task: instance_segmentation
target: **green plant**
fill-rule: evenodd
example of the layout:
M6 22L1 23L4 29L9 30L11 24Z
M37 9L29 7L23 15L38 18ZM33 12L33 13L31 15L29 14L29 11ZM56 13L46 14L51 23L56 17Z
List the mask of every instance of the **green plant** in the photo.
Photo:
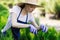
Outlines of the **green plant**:
M0 4L0 28L2 28L5 24L8 16L8 9L1 4ZM2 30L0 29L0 30Z

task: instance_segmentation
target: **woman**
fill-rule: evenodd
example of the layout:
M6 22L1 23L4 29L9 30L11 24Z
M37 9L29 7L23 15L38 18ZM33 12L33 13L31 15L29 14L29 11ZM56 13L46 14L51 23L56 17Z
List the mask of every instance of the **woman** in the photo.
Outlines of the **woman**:
M13 7L12 12L12 27L11 27L14 39L15 40L19 40L20 38L20 32L19 34L20 28L30 28L30 31L34 33L35 34L37 34L37 30L42 29L42 31L46 32L46 27L45 26L39 27L36 23L32 14L31 13L36 7L40 7L37 5L36 4L37 0L25 0L25 2L24 3L20 3L17 5ZM28 22L31 22L33 24L28 24Z

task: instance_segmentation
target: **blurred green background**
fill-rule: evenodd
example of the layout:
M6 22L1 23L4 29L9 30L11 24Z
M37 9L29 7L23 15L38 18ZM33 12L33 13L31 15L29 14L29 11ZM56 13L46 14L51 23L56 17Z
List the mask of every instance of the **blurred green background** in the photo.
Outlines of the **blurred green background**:
M21 35L20 40L60 40L60 32L58 32L54 29L56 28L51 27L53 28L50 27L47 33L43 33L42 31L38 31L38 33L39 34L35 35L31 33L30 33L28 28L24 29L21 29L20 32ZM56 18L60 18L60 0L39 0L39 2L38 3L43 7L46 12L48 12L56 14L58 17ZM9 12L8 9L9 11L8 4L12 3L10 4L15 5L16 1L15 3L15 0L0 0L0 30L4 27L7 21L7 19L9 15ZM6 31L8 32L7 33L5 37L1 37L0 35L0 40L13 40L12 33L11 34L11 29L10 29ZM39 25L39 21L38 20L40 19L36 18L35 19L36 21ZM19 0L17 1L22 1L20 0ZM21 0L23 1L25 0ZM1 35L1 31L0 33Z

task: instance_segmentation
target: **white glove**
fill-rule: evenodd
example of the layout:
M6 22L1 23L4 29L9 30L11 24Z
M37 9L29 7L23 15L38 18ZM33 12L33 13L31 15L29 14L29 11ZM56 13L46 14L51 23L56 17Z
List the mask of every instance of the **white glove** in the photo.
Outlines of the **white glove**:
M37 28L36 28L32 25L30 25L29 28L30 28L30 32L31 32L35 34L37 34Z
M47 32L48 30L47 26L42 24L41 23L40 28L41 28L43 32Z

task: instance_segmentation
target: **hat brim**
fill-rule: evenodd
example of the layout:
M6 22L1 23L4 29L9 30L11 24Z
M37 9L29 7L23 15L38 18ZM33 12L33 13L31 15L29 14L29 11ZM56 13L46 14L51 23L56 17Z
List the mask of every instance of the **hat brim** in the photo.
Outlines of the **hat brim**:
M40 6L35 4L27 3L19 3L21 4L25 4L32 5L38 7L42 7Z

